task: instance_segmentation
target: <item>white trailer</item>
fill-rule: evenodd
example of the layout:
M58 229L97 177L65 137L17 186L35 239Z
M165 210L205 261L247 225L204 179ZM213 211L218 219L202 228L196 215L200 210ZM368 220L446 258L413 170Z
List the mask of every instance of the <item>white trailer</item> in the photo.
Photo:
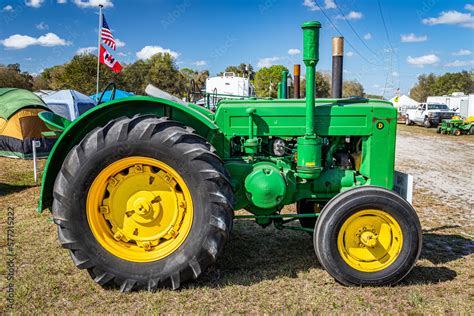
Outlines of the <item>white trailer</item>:
M226 72L221 76L211 77L207 78L206 83L206 93L209 94L221 95L227 98L238 98L251 96L255 96L255 91L248 78L238 76L232 72Z
M456 112L460 112L461 104L468 101L469 96L468 96L461 92L455 92L450 95L436 96L429 96L426 103L433 104L446 104L449 108L451 110Z

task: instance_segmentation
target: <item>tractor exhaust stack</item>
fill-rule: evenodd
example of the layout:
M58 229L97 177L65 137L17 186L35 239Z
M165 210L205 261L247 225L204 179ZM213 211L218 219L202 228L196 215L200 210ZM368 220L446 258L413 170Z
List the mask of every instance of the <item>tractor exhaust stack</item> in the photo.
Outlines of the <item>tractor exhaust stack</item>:
M292 96L296 99L299 99L300 97L300 64L295 64L294 67L294 80L293 78L294 84L294 96Z
M332 56L333 54L332 61L332 98L342 98L343 73L343 65L344 43L344 37L333 37L332 42Z

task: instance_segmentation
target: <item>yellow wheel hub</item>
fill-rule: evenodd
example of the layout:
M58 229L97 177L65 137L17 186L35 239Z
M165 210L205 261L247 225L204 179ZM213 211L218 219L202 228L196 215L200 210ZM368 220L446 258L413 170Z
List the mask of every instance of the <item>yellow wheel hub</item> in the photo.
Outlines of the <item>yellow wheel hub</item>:
M369 209L360 211L349 217L344 223L339 231L337 243L339 252L346 263L354 269L364 272L374 272L382 270L386 268L396 260L402 248L403 242L403 235L400 227L398 223L392 216L385 212L380 210Z
M141 262L149 262L164 258L177 250L186 238L191 228L193 215L193 206L190 192L184 181L175 170L163 162L148 157L129 157L114 162L101 171L92 184L87 197L87 208L86 212L89 225L94 236L105 249L116 256L128 261Z

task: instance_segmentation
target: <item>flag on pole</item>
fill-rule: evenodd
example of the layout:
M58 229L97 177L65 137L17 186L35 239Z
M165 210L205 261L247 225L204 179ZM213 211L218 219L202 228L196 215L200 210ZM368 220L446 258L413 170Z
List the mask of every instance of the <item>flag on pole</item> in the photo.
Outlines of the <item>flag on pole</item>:
M99 59L100 63L101 63L107 66L112 69L113 72L119 73L122 69L123 68L121 64L102 46L104 45L100 45L100 50Z
M105 16L106 15L102 14L102 21L101 34L101 38L104 42L104 43L110 47L114 50L116 50L116 43L108 25L106 21Z

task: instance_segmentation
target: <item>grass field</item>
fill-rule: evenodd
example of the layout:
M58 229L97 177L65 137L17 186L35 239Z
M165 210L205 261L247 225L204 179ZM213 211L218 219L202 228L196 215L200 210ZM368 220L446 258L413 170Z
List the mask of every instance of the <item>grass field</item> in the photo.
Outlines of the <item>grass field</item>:
M304 312L327 313L458 313L471 314L474 309L474 204L472 192L474 188L474 136L460 137L437 135L433 129L399 126L397 152L397 169L413 174L415 178L414 205L420 217L424 233L424 244L421 258L412 272L402 283L394 287L345 287L338 284L321 268L314 253L311 237L305 233L277 230L272 227L262 229L251 221L236 221L229 243L215 265L196 281L186 283L179 291L163 290L156 293L138 292L123 294L115 290L104 290L93 282L85 271L76 269L67 252L58 245L55 226L49 219L50 213L39 215L35 212L40 188L33 183L32 162L0 158L0 239L1 255L0 266L1 280L0 314L12 311L19 314L42 313L116 313L135 314L160 312L165 313L299 313ZM15 249L14 310L8 309L6 297L8 287L6 257L7 209L13 207L15 216L14 233Z

